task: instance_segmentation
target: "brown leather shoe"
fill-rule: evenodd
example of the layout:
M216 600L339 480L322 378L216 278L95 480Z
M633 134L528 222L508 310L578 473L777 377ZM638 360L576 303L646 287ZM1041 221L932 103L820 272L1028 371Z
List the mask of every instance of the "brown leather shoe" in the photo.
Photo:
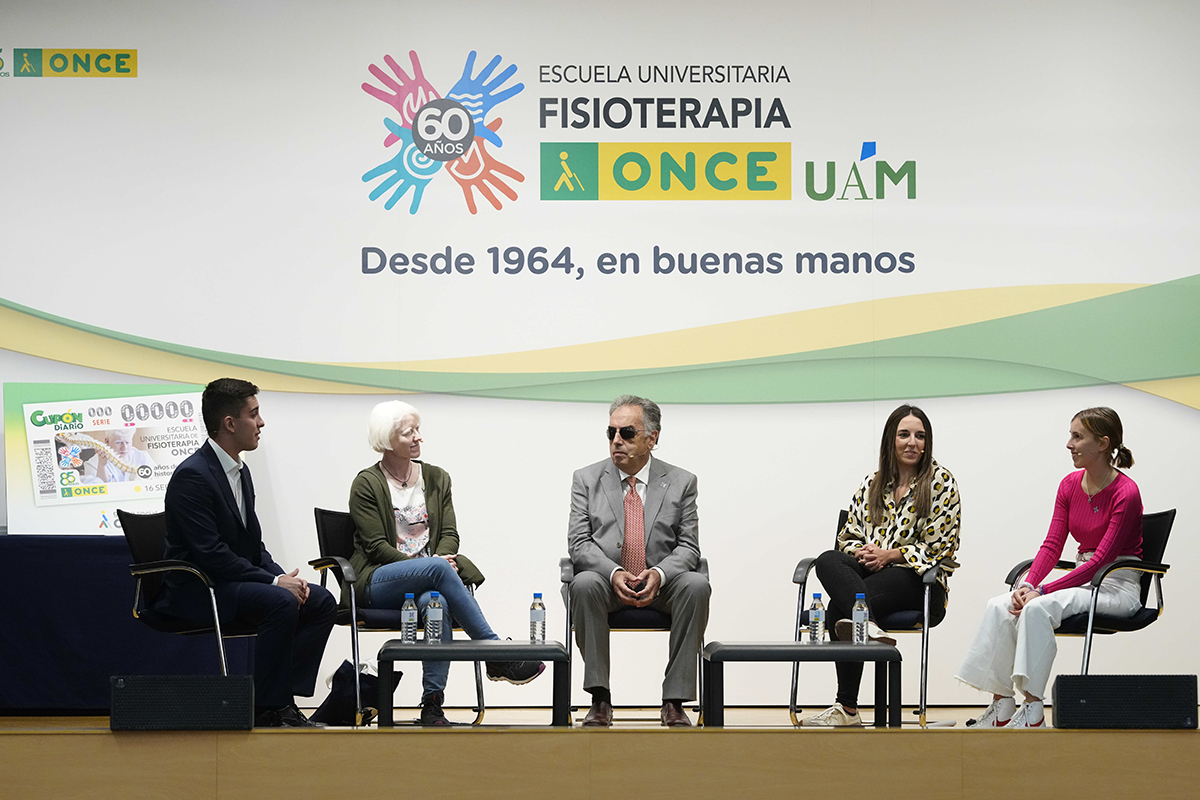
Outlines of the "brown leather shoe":
M610 702L603 700L594 700L587 714L582 722L582 727L611 727L613 716L613 708Z
M662 725L669 727L691 727L692 723L681 705L670 701L665 701L661 707L660 717Z

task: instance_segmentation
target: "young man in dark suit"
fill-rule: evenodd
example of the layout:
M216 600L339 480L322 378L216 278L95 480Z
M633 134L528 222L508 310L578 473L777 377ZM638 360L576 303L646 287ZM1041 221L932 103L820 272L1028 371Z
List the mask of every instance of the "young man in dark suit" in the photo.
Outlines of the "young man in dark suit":
M326 640L335 621L337 603L328 591L299 577L298 568L286 573L273 559L264 544L256 513L253 481L240 453L256 449L264 422L259 411L258 387L246 381L224 377L208 384L202 396L202 415L210 439L175 469L165 497L166 533L165 558L189 561L213 578L222 625L248 623L257 626L254 678L257 727L315 727L296 706L294 695L312 696ZM200 581L180 573L167 573L161 611L200 624L211 624L211 607L207 591Z

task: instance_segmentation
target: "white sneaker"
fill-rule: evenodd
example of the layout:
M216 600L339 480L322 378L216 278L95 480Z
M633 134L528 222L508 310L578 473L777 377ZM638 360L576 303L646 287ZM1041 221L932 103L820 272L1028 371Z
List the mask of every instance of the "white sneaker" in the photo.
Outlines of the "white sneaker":
M1014 714L1015 702L1010 696L992 702L978 718L967 721L966 727L970 729L983 728L998 728L1007 726Z
M868 640L896 647L896 640L871 621L867 622L867 632ZM839 641L846 643L853 641L853 622L847 618L835 622L835 628Z
M801 726L806 727L862 727L862 721L857 711L852 714L847 712L841 704L835 703L833 706L809 718L801 720Z
M1028 703L1024 703L1017 709L1012 718L1004 727L1007 728L1040 728L1045 726L1044 712L1039 720L1035 724L1029 721L1032 715L1030 707L1032 704Z

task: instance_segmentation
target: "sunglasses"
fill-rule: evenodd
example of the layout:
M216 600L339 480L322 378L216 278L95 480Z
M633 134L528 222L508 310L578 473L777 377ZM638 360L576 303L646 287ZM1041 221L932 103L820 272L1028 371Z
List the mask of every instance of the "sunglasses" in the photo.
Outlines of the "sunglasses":
M613 440L615 436L619 433L623 441L632 441L638 433L643 432L644 429L637 429L631 426L626 426L619 428L620 429L610 426L606 430L606 434L609 441Z

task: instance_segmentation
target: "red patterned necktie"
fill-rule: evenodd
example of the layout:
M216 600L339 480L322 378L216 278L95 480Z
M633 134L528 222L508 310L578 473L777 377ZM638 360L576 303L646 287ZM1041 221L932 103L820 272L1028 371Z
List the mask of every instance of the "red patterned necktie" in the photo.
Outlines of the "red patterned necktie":
M646 570L645 550L644 507L636 489L636 477L628 477L629 489L624 495L625 535L622 551L622 569L634 575L639 575Z

